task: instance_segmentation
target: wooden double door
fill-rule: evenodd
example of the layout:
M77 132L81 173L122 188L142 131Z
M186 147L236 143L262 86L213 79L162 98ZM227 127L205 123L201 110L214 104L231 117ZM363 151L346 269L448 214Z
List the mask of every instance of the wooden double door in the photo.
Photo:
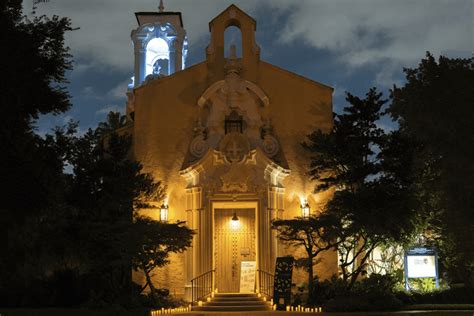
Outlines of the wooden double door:
M256 233L255 229L256 225L255 213L255 209L251 209L215 209L214 217L214 256L215 278L215 286L220 293L236 293L240 291L241 261L256 261ZM238 221L232 221L234 214L238 217Z

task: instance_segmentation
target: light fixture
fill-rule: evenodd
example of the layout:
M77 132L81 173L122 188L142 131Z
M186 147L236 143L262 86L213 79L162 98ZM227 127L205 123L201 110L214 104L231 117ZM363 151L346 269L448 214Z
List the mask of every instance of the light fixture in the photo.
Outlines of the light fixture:
M169 221L168 220L168 205L167 205L163 203L160 207L160 221L165 222Z
M233 229L237 229L239 226L239 219L235 211L234 211L233 215L231 219L231 226Z
M239 221L238 215L237 217L235 210L232 217L232 221Z
M310 215L310 207L307 201L304 201L301 205L301 213L303 218L308 218Z

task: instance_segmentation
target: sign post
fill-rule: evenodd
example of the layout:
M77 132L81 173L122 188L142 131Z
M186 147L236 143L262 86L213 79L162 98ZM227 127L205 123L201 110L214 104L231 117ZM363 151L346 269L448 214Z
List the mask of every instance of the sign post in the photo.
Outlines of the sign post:
M437 253L435 248L420 247L416 247L405 251L404 261L405 279L405 284L406 290L410 290L409 279L412 278L435 278L436 288L439 288L439 284L438 263Z

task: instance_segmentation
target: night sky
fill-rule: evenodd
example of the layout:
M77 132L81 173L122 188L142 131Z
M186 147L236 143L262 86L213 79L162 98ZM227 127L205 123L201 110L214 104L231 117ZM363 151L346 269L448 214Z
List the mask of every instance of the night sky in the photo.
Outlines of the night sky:
M441 54L450 57L471 57L474 50L474 34L473 30L474 0L400 0L346 1L342 0L312 1L279 0L237 1L164 0L165 11L182 11L184 27L187 31L189 46L187 65L192 65L205 60L205 48L209 41L208 22L233 2L257 21L256 39L261 48L261 59L334 88L334 109L337 113L344 105L344 91L363 96L371 86L376 86L388 95L388 89L394 84L403 84L402 67L415 67L428 50L437 57ZM158 0L51 0L37 5L36 15L45 14L69 17L79 30L68 33L66 42L74 58L74 70L68 74L69 82L68 88L72 96L73 108L63 115L42 117L37 124L39 133L43 134L71 119L80 121L80 134L88 128L95 128L98 122L103 121L110 110L123 112L125 108L125 91L133 72L133 48L129 33L137 26L134 11L157 11ZM31 2L26 0L24 11L31 18ZM381 125L389 130L394 125L385 119ZM230 32L230 42L236 33Z

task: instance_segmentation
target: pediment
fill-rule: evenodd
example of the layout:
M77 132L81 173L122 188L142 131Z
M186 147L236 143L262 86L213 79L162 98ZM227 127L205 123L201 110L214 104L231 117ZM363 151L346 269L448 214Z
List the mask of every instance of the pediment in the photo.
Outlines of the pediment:
M209 149L205 155L198 161L186 168L180 171L180 175L186 179L189 187L198 186L202 186L217 192L230 193L242 193L255 191L257 187L264 187L269 185L276 186L281 186L281 182L291 171L277 164L267 157L259 147L248 152L239 160L230 159L226 152L213 149Z

